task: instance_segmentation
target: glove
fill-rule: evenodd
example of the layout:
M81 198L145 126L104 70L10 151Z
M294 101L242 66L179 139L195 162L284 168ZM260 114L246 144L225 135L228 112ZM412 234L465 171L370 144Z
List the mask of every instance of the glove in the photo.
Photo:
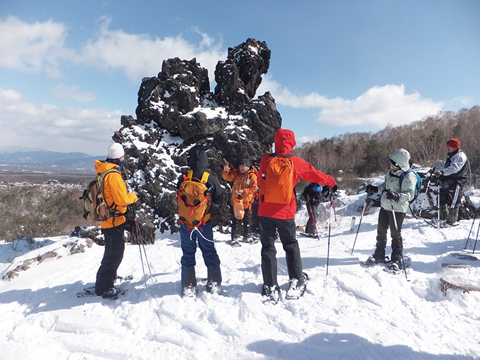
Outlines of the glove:
M435 178L437 178L437 179L443 175L443 172L441 171L436 171L434 174Z
M387 199L392 200L398 202L400 198L400 196L399 194L392 191L388 189L387 191L386 189L386 195Z
M371 185L367 185L366 187L366 191L368 195L372 195L378 192L378 187L376 186Z
M331 190L330 186L324 185L322 189L322 195L324 196L328 196L329 192L330 194L330 188Z
M334 193L336 193L338 190L338 186L336 185L335 184L332 188L331 192Z

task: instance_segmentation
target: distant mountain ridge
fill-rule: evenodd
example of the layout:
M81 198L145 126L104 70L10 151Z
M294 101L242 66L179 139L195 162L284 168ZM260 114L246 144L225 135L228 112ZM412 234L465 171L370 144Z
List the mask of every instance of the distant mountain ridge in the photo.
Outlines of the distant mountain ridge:
M102 157L96 157L85 154L84 153L76 152L65 153L49 151L17 151L15 152L0 152L0 164L19 165L51 165L72 168L93 168L94 160L98 159L102 159Z

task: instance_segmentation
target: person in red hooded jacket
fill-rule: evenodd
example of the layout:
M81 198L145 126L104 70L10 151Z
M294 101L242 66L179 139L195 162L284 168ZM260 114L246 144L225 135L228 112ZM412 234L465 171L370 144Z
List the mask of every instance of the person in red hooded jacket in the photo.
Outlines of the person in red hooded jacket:
M262 246L261 253L261 264L263 279L262 295L268 299L275 302L279 299L280 291L277 281L277 265L275 239L277 229L285 252L289 279L289 287L287 291L287 298L298 298L305 292L308 276L303 272L299 246L296 235L295 213L297 208L294 188L290 203L281 204L266 202L262 190L262 182L267 181L266 176L267 163L272 156L279 155L286 155L293 163L293 186L302 178L305 181L331 187L332 192L337 192L337 185L333 178L316 169L306 161L296 156L291 155L292 151L296 144L294 132L283 128L276 131L274 142L275 146L275 153L263 157L260 164L259 177L260 181L259 192L259 207L258 211L260 230L260 238Z

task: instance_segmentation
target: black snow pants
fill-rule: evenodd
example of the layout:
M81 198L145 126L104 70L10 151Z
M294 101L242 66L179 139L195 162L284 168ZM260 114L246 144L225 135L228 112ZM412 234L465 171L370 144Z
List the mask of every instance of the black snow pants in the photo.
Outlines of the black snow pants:
M378 217L377 236L376 249L374 255L374 259L384 259L387 241L387 231L390 226L390 233L392 238L391 249L392 247L391 261L397 262L402 259L403 251L403 243L401 235L401 228L406 215L405 213L395 212L395 215L397 226L396 230L392 212L381 208Z
M112 228L102 229L105 240L105 252L96 276L95 291L97 295L102 295L107 290L112 287L117 276L117 271L123 258L125 248L124 233L125 223Z
M260 239L262 244L261 255L261 264L264 284L271 287L277 285L277 264L275 242L276 232L277 228L285 253L289 279L301 279L302 275L302 263L300 253L299 245L296 239L296 226L294 218L289 220L266 217L259 217L260 233Z

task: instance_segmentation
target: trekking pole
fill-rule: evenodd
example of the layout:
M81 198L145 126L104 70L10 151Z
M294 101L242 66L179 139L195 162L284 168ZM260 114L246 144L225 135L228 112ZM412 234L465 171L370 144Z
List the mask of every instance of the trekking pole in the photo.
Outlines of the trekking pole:
M475 251L478 239L480 228L480 223L479 226L477 230L477 233L474 246L473 251L473 255L475 252Z
M395 225L395 230L399 231L398 230L397 222L394 209L393 202L394 201L390 200L391 204L391 212L393 217L394 227Z
M163 179L164 181L163 180L164 185L168 186L176 190L177 190L177 186L172 182L164 176L160 174L159 173L159 177Z
M391 210L393 218L394 226L395 226L395 230L398 231L398 226L395 214L394 205L393 207L393 202L394 201L390 200L391 204ZM401 255L403 266L404 271L407 282L408 281L406 269L406 267L403 255L403 250L402 248L402 253Z
M312 219L315 229L316 235L317 235L317 239L320 240L320 238L318 232L316 223L314 214L313 213L312 209L310 204L308 204L310 211L310 212Z
M142 253L141 247L139 243L138 242L137 240L140 256L142 268L143 273L145 280L144 284L146 289L148 288L146 279L146 275L145 271L143 258Z
M438 187L437 198L437 205L438 209L437 220L437 228L439 231L440 227L440 210L441 212L440 205L440 185L441 183L438 179L437 182Z
M365 197L364 205L362 211L361 216L357 230L354 242L351 253L352 256L353 254L356 242L360 228L362 221L365 210L367 203L369 203L368 194L366 198Z
M327 255L326 273L327 277L328 275L329 257L330 244L331 226L331 213L332 207L330 207L329 214L329 225L328 238Z
M465 242L464 250L467 249L469 243L470 237L471 231L472 233L473 228L476 218L475 216L473 219L473 220L470 231L469 232L466 243Z
M147 288L147 282L144 262L143 257L145 257L145 262L147 265L149 270L150 276L153 280L151 269L148 260L144 243L145 242L144 237L141 232L141 229L136 216L136 212L132 209L134 218L134 227L132 233L133 236L139 247L140 256L142 267L143 274L145 279L145 283L144 283L146 290ZM142 245L143 247L143 256L142 253Z
M150 265L148 259L145 246L146 241L144 238L144 236L142 236L140 227L138 223L138 220L135 220L136 230L137 234L140 234L141 244L142 249L143 247L144 258L145 256L145 261L147 265L149 272L151 278L152 278L152 274ZM140 246L140 241L139 244ZM145 276L145 271L144 274Z
M333 193L331 193L331 205L333 208L334 215L335 221L337 221L335 207L333 196Z
M406 266L403 255L403 249L402 252L402 256L401 254L402 258L402 260L405 276L406 280L409 281L407 276L406 267Z

